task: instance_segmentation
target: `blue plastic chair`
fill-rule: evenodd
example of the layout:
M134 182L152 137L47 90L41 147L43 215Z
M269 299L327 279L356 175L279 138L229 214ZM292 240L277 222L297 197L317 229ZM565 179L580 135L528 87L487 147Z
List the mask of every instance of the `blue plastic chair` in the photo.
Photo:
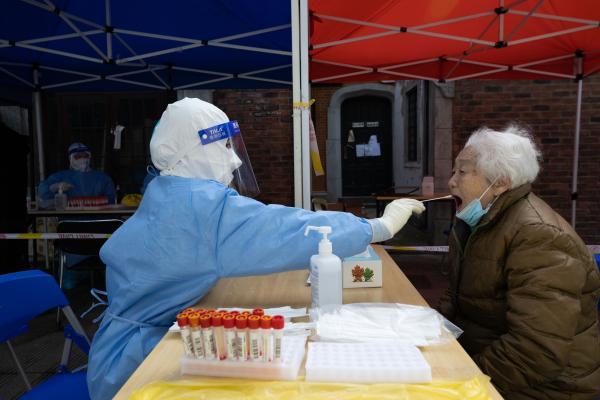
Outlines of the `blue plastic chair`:
M21 399L89 399L85 371L69 372L67 366L73 341L85 352L89 355L90 341L63 293L52 276L39 270L25 271L0 275L0 343L6 342L20 374L29 390ZM48 310L57 307L62 310L69 324L64 327L65 342L57 374L32 389L28 379L9 340L28 330L29 321Z

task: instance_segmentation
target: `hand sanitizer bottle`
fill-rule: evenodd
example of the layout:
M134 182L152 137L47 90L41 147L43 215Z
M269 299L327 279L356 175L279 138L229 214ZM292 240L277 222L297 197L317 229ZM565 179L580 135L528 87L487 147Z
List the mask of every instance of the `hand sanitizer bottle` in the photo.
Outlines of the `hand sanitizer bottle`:
M322 308L324 306L338 306L342 304L342 264L341 259L332 253L332 243L328 240L327 235L331 233L331 226L308 226L305 231L305 237L312 230L317 231L323 235L323 239L319 242L319 252L311 257L310 262L310 275L311 287L312 307Z
M67 202L67 197L65 193L63 193L63 188L62 184L61 184L58 191L55 195L54 200L55 209L58 210L64 210L67 208L68 200Z

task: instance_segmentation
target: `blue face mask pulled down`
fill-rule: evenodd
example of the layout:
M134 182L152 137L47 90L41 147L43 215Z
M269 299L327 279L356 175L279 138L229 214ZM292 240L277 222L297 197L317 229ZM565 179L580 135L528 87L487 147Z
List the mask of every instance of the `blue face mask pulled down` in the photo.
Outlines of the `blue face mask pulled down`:
M456 215L456 217L462 220L466 223L472 228L476 226L484 215L489 211L493 202L489 204L487 208L483 209L481 202L481 200L490 188L494 185L495 181L488 186L488 187L481 195L479 198L473 200L459 212Z

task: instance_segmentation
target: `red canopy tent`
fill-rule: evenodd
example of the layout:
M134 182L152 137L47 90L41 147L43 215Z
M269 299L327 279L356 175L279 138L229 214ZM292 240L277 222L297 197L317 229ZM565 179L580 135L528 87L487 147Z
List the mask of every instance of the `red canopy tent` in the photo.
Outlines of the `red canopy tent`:
M511 2L503 0L370 0L310 1L310 83L349 83L407 79L419 79L447 82L468 78L491 79L572 79L578 83L578 92L572 188L572 224L575 225L575 217L582 83L584 78L600 70L600 2L596 0L518 0Z

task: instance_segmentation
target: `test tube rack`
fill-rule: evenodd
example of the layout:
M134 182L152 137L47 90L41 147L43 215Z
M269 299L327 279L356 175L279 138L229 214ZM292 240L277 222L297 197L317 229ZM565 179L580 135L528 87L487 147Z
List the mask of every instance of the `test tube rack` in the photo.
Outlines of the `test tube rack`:
M229 360L214 360L198 359L190 357L184 355L181 359L181 373L186 374L219 377L230 377L263 380L295 380L298 375L299 369L305 354L306 340L306 336L284 336L282 339L282 358L281 362L258 362Z
M313 342L308 344L307 360L305 365L307 381L367 383L417 383L432 382L431 368L417 347L408 345L399 345L391 342L369 343L351 343Z

